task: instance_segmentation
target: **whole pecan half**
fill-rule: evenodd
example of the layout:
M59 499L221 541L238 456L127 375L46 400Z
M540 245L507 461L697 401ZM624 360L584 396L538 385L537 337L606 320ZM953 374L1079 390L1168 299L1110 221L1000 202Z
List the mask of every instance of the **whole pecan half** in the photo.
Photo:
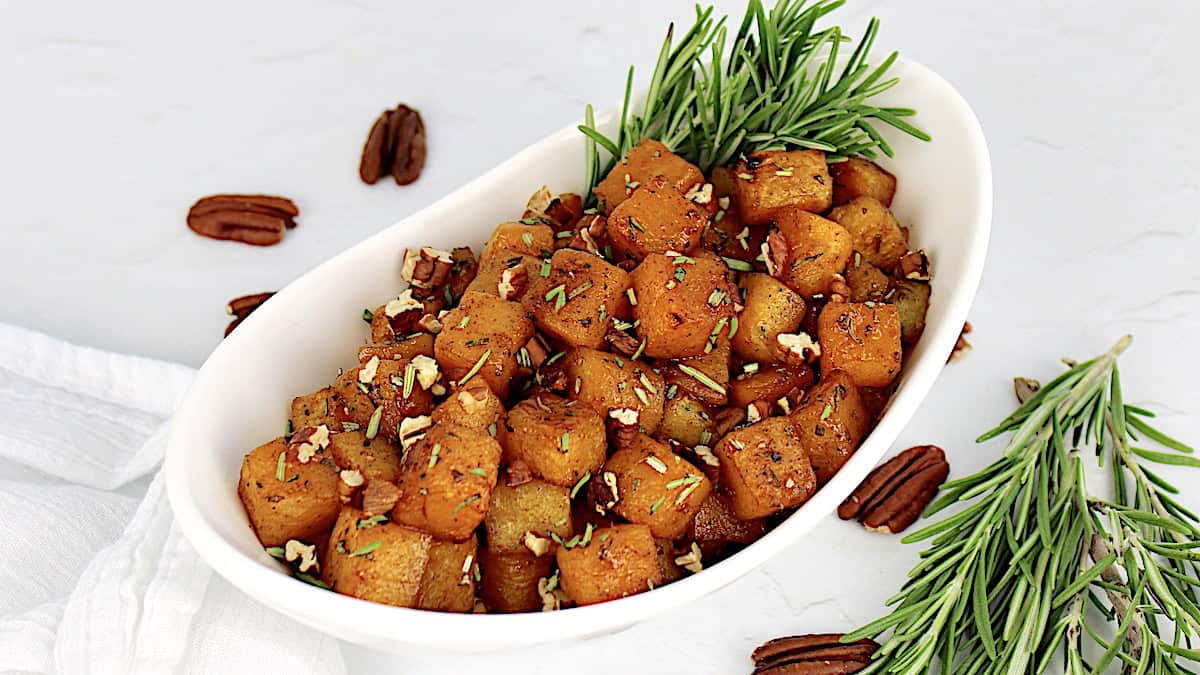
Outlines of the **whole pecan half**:
M839 507L837 515L844 520L857 519L869 530L894 534L901 532L914 522L933 498L948 475L949 467L942 449L931 444L909 448L873 470Z
M419 112L401 103L395 110L384 111L373 124L364 147L359 169L360 177L365 183L374 184L383 176L390 173L397 184L406 185L416 181L423 168L426 155L426 141L424 124Z
M253 245L266 246L280 243L286 230L295 227L295 219L299 213L295 204L287 198L263 195L242 195L222 194L208 196L200 199L191 207L187 216L187 226L198 234L215 239L237 241Z
M754 650L751 657L755 665L754 675L841 675L859 672L870 664L872 655L880 646L872 640L866 639L848 643L841 642L843 634L814 634L778 638L768 641Z
M234 317L225 329L224 336L228 336L241 322L263 303L272 296L275 292L263 292L234 298L227 303L226 313Z

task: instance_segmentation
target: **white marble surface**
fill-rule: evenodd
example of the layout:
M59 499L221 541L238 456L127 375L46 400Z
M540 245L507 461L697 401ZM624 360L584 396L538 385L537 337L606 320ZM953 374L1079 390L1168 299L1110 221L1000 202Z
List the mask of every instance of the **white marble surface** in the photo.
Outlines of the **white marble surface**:
M0 225L6 254L0 269L0 319L87 344L199 365L220 337L228 297L279 287L334 253L419 208L542 135L578 117L584 102L614 102L629 62L650 66L667 19L689 20L691 2L517 3L282 2L242 3L221 0L185 7L129 0L102 3L29 3L0 0ZM1059 355L1088 356L1130 331L1137 338L1125 361L1127 396L1164 412L1163 426L1194 442L1200 396L1196 355L1200 325L1200 233L1196 205L1200 200L1200 97L1194 85L1200 46L1192 31L1200 17L1196 3L1059 2L966 3L953 0L853 2L841 12L843 25L857 26L872 13L884 19L881 42L931 66L952 81L975 107L991 143L996 179L995 226L989 262L973 314L975 351L947 369L900 443L935 442L947 448L957 476L989 462L998 450L970 440L1011 408L1010 376L1054 374ZM455 658L418 652L398 657L346 646L351 672L463 672L485 664L496 672L638 672L681 673L739 673L752 646L779 633L841 630L873 618L916 557L916 549L832 519L767 567L697 604L608 638L520 653ZM182 217L195 197L218 191L260 191L294 196L302 209L301 225L279 246L265 250L199 239L186 229ZM420 108L429 128L430 159L424 177L412 187L364 186L355 177L359 148L373 115L399 100ZM1177 473L1195 507L1200 475Z

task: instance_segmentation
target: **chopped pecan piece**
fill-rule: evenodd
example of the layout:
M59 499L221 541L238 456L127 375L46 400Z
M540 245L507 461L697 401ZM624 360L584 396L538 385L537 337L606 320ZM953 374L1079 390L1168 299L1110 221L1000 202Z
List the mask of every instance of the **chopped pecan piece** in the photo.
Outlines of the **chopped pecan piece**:
M400 495L400 490L395 484L385 480L373 480L367 482L362 495L364 516L369 517L386 514L394 507Z
M360 496L365 480L362 474L359 470L344 469L339 473L340 479L337 486L339 499L342 504L348 504L356 501Z
M776 277L781 270L785 269L788 263L788 246L784 236L777 229L768 235L762 246L763 257L769 274Z
M556 196L545 209L545 215L555 223L555 231L572 230L583 216L583 207L581 195L573 193L564 193Z
M947 363L955 361L963 357L966 353L972 349L972 345L965 339L965 335L972 331L972 327L969 321L964 323L963 327L951 353L947 360Z
M620 492L616 474L610 471L603 471L600 480L592 480L589 488L594 505L594 509L599 515L604 516L620 501Z
M723 437L746 420L746 411L739 408L725 408L714 417L713 422L712 433L713 439L718 440Z
M880 646L872 640L866 639L848 643L841 642L843 634L814 634L779 638L768 641L754 650L752 657L755 666L754 675L841 675L859 672L871 664L871 656Z
M640 411L630 408L618 408L610 410L606 421L608 433L611 443L618 449L623 449L631 446L637 439L639 432Z
M451 253L430 247L423 247L417 250L410 249L406 250L402 262L401 277L415 289L436 292L449 278L454 266L454 261Z
M253 245L267 246L279 243L282 239L285 230L295 227L295 220L299 212L294 203L286 198L262 195L241 195L224 194L205 197L197 201L190 209L187 218L188 227L200 235L216 239L237 241Z
M507 301L516 301L522 297L528 286L528 271L519 258L517 263L509 266L502 270L497 286L497 292L500 298Z
M390 172L397 184L406 185L415 181L422 171L426 155L425 127L419 112L401 103L395 110L384 111L373 124L364 147L359 172L364 183L373 184Z
M610 321L604 340L611 345L614 350L626 356L631 356L639 351L641 344L636 338L619 329Z
M226 313L234 317L225 329L224 336L226 337L248 316L275 293L273 292L263 292L239 297L229 301L226 307Z
M574 237L569 240L567 247L572 249L584 251L597 255L601 255L601 248L608 243L606 220L604 216L593 214L585 217L579 221Z
M520 459L515 459L506 467L505 478L505 484L509 487L516 487L530 482L534 479L531 470L527 463Z
M904 278L919 281L929 281L930 277L928 268L929 264L928 258L924 250L922 249L915 251L910 251L906 253L900 258L899 263L900 271Z
M914 522L933 498L948 475L949 467L942 449L932 445L911 447L873 470L839 507L838 514L843 520L858 519L868 530L894 534L901 532Z
M549 347L545 338L536 332L518 353L517 359L518 367L518 373L523 376L528 376L539 370L549 357Z
M768 417L770 413L771 405L770 401L760 400L752 401L747 407L746 412L746 421L751 424L759 422Z
M449 277L448 286L454 298L460 298L477 275L478 269L478 261L470 247L456 247L451 252L452 266Z

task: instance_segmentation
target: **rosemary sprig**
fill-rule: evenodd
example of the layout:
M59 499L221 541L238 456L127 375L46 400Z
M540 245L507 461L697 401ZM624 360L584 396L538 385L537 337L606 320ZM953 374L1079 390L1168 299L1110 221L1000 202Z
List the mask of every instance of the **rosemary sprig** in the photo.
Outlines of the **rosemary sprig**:
M584 123L579 128L587 137L585 157L588 191L643 137L656 138L707 173L714 166L726 164L742 153L779 148L814 148L828 152L831 162L850 156L877 157L877 151L892 157L892 151L874 124L880 122L927 141L929 135L902 119L916 114L913 109L871 105L868 100L898 84L899 78L885 76L897 57L895 51L874 67L866 62L880 23L873 18L844 65L838 66L840 48L850 40L838 26L817 30L816 22L842 5L845 0L781 0L768 12L760 0L750 0L740 26L731 35L726 16L715 20L712 7L697 7L695 24L674 44L674 25L667 30L640 112L632 109L633 67L628 71L623 104L615 139L596 130L592 107L587 105ZM608 153L606 164L600 164L600 147Z
M1001 458L982 471L947 483L927 516L957 505L961 508L905 538L905 542L929 541L901 591L888 602L893 612L847 636L846 641L891 632L866 672L913 674L931 672L1008 673L1044 672L1060 647L1067 673L1099 673L1118 662L1126 673L1188 673L1179 660L1200 657L1190 640L1200 635L1200 567L1200 534L1196 516L1175 500L1176 488L1142 464L1143 460L1167 464L1200 466L1188 447L1150 426L1151 412L1124 404L1116 358L1131 342L1127 335L1105 354L1079 364L1032 393L1014 413L978 440L983 441L1011 432ZM1107 462L1116 484L1114 500L1097 498L1088 487L1080 446L1091 446L1101 463ZM1133 445L1140 436L1161 446L1160 451Z

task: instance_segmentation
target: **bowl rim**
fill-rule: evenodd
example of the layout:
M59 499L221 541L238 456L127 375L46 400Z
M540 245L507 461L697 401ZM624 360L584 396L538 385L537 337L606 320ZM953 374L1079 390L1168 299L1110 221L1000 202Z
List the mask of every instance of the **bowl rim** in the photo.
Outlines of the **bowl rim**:
M255 599L321 631L345 636L335 625L318 621L316 617L351 616L359 631L373 634L377 639L448 648L468 648L473 631L485 628L513 638L512 646L537 644L609 632L676 608L730 584L771 559L834 510L860 477L884 455L890 442L874 458L859 452L812 498L765 535L742 550L704 570L648 592L602 603L550 612L503 614L460 614L390 606L346 596L308 585L243 553L210 525L193 493L182 448L188 443L180 437L187 432L187 412L213 370L208 366L239 346L242 333L235 332L216 347L199 371L173 417L164 463L168 498L180 528L204 561L233 585ZM972 159L979 180L979 198L970 227L962 282L948 299L942 330L922 335L926 360L935 364L909 370L905 387L891 398L887 412L862 444L874 437L895 438L904 429L942 370L958 336L946 327L962 324L978 290L991 229L993 190L990 156L978 117L958 91L936 72L912 60L898 58L896 66L908 76L925 80L943 91L943 104L953 109L953 116L964 121L971 147L962 154ZM459 203L507 173L504 169L549 145L562 143L565 136L578 136L575 123L546 136L428 206L327 259L283 288L280 293L301 293L333 260L364 253L374 242L415 217ZM254 313L245 321L254 323L260 316Z

